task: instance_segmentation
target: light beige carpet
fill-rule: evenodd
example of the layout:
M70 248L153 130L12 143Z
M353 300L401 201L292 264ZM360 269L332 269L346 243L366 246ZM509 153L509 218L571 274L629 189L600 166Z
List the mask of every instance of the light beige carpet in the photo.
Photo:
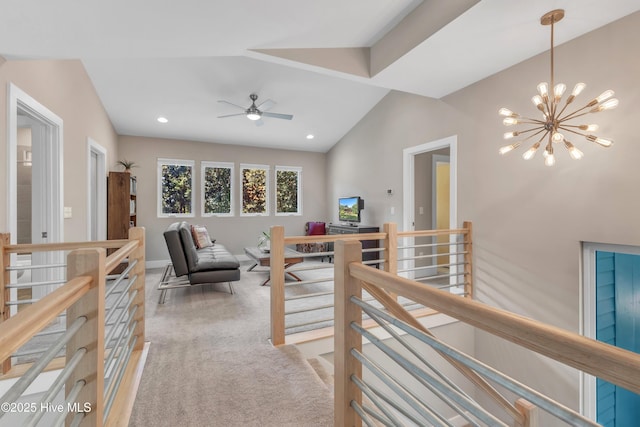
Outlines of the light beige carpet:
M234 283L235 295L228 294L226 284L200 286L184 289L169 290L165 305L158 305L159 292L156 288L161 270L150 270L147 274L146 299L146 336L151 345L129 426L329 426L333 424L333 403L331 393L312 368L294 347L274 348L269 342L269 288L259 286L266 273L245 272L247 265L242 265L242 281Z

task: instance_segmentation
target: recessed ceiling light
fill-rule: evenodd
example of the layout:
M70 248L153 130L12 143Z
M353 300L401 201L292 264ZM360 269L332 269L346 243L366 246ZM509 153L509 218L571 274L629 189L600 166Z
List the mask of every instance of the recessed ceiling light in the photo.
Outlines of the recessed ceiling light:
M308 140L314 139L314 135L312 134L308 134L306 137L306 139L310 139Z
M168 123L168 119L165 117L161 116L157 118L157 121L160 123Z

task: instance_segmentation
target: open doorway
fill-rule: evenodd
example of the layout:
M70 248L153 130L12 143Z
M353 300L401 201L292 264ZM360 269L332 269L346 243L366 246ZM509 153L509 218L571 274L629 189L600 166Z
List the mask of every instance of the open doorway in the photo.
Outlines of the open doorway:
M456 193L457 136L450 137L430 142L414 147L403 150L403 192L404 196L403 205L403 230L423 230L455 227L457 223ZM438 265L452 264L448 259L438 259L439 248L445 253L451 252L449 245L437 246L438 243L448 243L448 236L441 242L437 238L425 237L419 238L406 242L407 246L418 246L412 254L402 254L406 257L416 257L415 260L405 262L403 268L413 272L408 277L417 278L438 275Z
M87 234L88 240L106 240L106 218L107 182L106 149L95 141L89 138L87 142L88 148L87 168L88 174L87 180L88 186L88 211Z
M46 243L62 241L63 232L62 171L62 120L15 85L9 84L8 128L9 132L8 157L8 187L9 203L7 208L8 227L11 237L11 243ZM62 263L62 254L40 253L22 254L20 259L14 254L11 260L12 265L44 265ZM59 280L60 272L48 270L25 270L19 280L26 283ZM50 292L53 286L35 286L28 290L29 295L21 295L25 299L38 299ZM16 272L12 272L11 283L19 282ZM13 288L10 298L14 300L19 297ZM16 306L11 306L14 313Z

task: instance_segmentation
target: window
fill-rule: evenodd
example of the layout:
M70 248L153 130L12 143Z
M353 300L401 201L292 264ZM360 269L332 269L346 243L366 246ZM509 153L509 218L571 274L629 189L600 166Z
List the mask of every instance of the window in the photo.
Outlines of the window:
M190 160L158 159L158 217L167 217L171 216L184 217L194 217L193 192L193 171L195 162Z
M276 215L302 215L302 168L298 167L292 167L276 166Z
M264 216L269 215L268 204L269 191L268 190L268 183L269 167L264 165L246 165L241 165L241 216L255 216L260 215Z
M234 167L234 163L202 162L202 216L233 216L233 209L234 201L232 189L233 185Z

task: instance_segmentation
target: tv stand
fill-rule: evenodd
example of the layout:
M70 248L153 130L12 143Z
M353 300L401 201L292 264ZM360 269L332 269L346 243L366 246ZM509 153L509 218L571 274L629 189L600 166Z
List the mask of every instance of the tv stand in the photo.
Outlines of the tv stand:
M331 235L346 234L352 234L375 233L379 232L379 227L361 225L352 223L346 224L334 224L330 223L327 227L327 234ZM362 261L369 261L379 259L379 252L366 252L362 254ZM363 249L376 248L380 247L378 240L364 240L362 244ZM329 250L333 252L333 243L329 243Z

